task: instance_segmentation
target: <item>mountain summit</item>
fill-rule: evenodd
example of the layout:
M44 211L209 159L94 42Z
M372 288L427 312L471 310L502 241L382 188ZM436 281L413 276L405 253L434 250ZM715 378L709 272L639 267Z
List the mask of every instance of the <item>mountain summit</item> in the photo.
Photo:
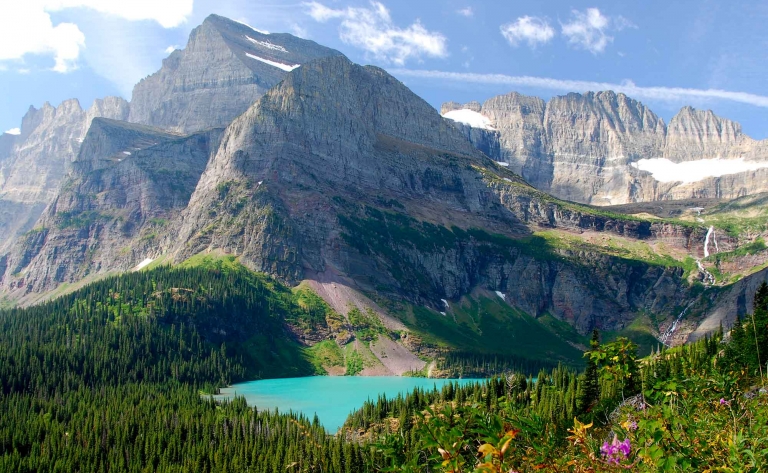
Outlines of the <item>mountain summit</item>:
M288 34L269 34L256 30L249 26L217 15L210 15L203 23L191 32L187 45L183 50L176 50L164 61L160 70L139 82L133 89L129 121L183 133L190 133L208 128L225 126L245 110L270 88L282 80L286 73L307 62L321 57L342 55L338 51L321 46L312 41L301 39Z

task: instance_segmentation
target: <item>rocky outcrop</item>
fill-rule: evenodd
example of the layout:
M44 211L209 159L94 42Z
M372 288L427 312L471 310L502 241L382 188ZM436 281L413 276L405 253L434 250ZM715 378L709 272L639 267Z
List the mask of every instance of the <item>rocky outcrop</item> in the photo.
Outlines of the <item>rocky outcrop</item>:
M223 127L243 112L270 88L279 82L291 68L320 57L340 55L338 51L286 34L265 34L245 25L217 15L211 15L191 33L186 48L172 52L159 71L144 79L134 87L129 120L181 133L189 133L213 127Z
M186 205L213 150L217 148L221 130L213 130L183 137L145 126L99 118L92 123L70 175L62 185L60 193L45 210L34 229L19 239L7 258L2 283L5 290L17 296L54 289L58 284L75 282L100 273L133 268L143 260L157 257L160 253L160 243L170 223Z
M768 189L768 143L755 141L743 134L737 123L718 117L710 111L699 111L686 106L667 125L644 105L622 94L608 91L555 97L548 102L514 93L492 98L479 107L477 103L461 105L452 102L443 106L443 113L463 108L475 111L490 119L495 130L475 129L467 131L467 125L459 125L474 144L495 159L506 163L535 187L567 200L598 205L612 205L633 202L695 198L734 198ZM766 167L720 176L703 177L694 182L658 180L637 164L640 160L661 158L677 163L710 159L743 159L764 163ZM495 140L499 142L498 153L486 143Z
M121 98L109 97L103 100L96 100L88 110L83 110L77 100L66 100L56 108L46 102L39 110L31 107L22 120L20 135L4 140L4 145L0 147L0 214L0 251L7 249L15 237L31 229L45 207L56 197L61 183L77 153L90 123L94 117L125 118L128 112L128 103Z
M621 329L640 309L651 308L661 314L674 314L678 299L687 297L688 284L681 284L683 271L602 255L588 250L572 251L552 247L531 236L531 229L539 227L610 232L632 238L656 240L684 249L703 240L705 230L598 216L552 198L530 187L512 172L473 149L459 130L380 68L355 66L345 58L326 58L297 69L227 128L220 147L202 177L167 246L178 261L200 252L222 251L237 255L242 263L293 283L332 268L354 279L360 288L441 308L440 298L457 299L477 285L505 293L512 305L534 315L551 313L585 332L595 326L607 329Z

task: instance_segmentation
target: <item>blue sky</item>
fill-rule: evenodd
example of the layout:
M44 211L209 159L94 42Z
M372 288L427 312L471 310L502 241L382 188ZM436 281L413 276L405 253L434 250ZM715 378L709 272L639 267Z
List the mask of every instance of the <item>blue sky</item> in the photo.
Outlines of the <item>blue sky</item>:
M746 133L756 138L768 138L768 33L768 1L555 1L537 2L386 0L380 2L335 0L292 2L242 0L5 0L0 8L0 131L16 128L28 107L75 97L86 107L97 97L117 94L129 99L132 84L159 68L168 47L184 47L189 32L213 12L274 32L290 32L342 51L355 62L378 65L388 70L437 108L443 101L481 100L513 90L545 98L570 92L614 88L642 101L667 121L684 105L711 109L722 116L741 122Z

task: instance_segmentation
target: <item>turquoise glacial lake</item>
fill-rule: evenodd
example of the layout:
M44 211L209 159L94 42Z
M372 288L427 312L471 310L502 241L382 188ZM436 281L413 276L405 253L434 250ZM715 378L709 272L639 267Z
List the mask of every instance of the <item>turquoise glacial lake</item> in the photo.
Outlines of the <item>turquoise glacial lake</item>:
M482 380L474 379L462 379L456 380L401 377L356 377L334 376L315 376L309 377L260 380L237 384L223 389L217 399L244 397L248 404L262 410L272 410L276 408L281 412L300 412L311 420L316 413L321 424L331 433L335 433L351 412L361 407L367 399L375 400L380 394L392 399L399 394L404 395L415 388L430 389L436 386L439 391L447 382L457 382L463 385Z

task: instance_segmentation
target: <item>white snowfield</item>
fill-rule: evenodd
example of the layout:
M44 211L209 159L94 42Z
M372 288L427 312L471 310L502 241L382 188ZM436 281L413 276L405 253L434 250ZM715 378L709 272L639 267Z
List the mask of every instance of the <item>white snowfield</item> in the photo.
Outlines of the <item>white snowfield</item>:
M768 168L768 162L747 161L743 158L729 159L718 158L697 160L678 163L673 162L666 158L652 158L650 159L643 159L630 164L634 168L651 173L654 179L660 182L679 182L688 183L700 181L709 177L716 177L761 169Z
M255 44L269 49L287 53L288 51L282 46L274 44L268 41L263 41L257 40L246 35L246 39Z
M246 53L246 56L259 61L278 68L287 72L290 72L297 68L301 66L300 64L288 65L273 61L248 53Z
M153 259L149 258L147 258L140 262L134 269L134 271L138 271L149 265L149 264L153 262Z
M466 124L474 128L480 128L490 130L495 130L493 127L490 119L477 112L467 109L462 109L458 110L453 110L444 114L443 117L462 123Z

